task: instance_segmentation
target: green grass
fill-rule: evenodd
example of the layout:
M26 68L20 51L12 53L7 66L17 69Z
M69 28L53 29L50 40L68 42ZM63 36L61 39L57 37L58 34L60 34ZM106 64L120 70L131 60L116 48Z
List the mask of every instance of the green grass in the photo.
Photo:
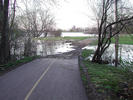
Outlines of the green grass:
M88 38L90 37L47 37L45 38L35 38L38 40L51 40L55 41L64 40L83 40Z
M133 45L133 36L129 35L120 35L119 38L119 44L124 44ZM98 41L99 40L97 40L93 42L92 45L97 45ZM110 42L115 43L115 38L114 37L110 40L113 40Z
M123 82L128 81L127 79L129 79L127 76L127 71L125 70L119 69L121 68L116 68L111 66L105 65L95 64L88 61L84 61L85 66L88 68L88 74L89 74L91 78L91 82L93 82L96 86L97 88L101 88L113 90L113 91L117 92L120 88L119 89L119 84ZM132 76L133 74L133 73L131 74Z
M85 49L82 51L82 57L85 58L89 56L95 52L93 50L89 50Z
M133 45L133 36L129 35L120 35L119 42L121 44L126 44ZM112 39L112 43L115 43L115 39L113 37Z
M99 92L107 90L114 91L112 92L116 94L121 88L119 84L122 83L133 83L133 77L133 72L132 72L128 70L123 69L119 67L115 67L103 64L99 64L93 63L89 61L83 60L84 65L88 68L88 74L90 77L91 82L94 84ZM93 52L91 51L83 50L82 55L83 58L85 58L91 54ZM82 75L83 82L84 81L86 81L84 76ZM133 88L133 84L132 84L132 86ZM81 68L82 70L82 67Z
M0 67L1 67L5 69L15 66L29 62L37 58L38 58L38 56L34 56L32 57L26 57L22 59L12 62L6 63L8 64L0 65Z

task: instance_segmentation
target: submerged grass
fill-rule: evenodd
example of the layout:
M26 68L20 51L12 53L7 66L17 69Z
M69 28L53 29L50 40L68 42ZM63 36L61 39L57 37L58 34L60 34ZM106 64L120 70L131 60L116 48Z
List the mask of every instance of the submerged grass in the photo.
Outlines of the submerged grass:
M132 72L128 70L123 69L119 67L115 67L107 65L101 64L91 63L93 62L89 61L83 60L84 65L86 66L88 70L88 74L90 77L91 82L94 84L97 89L98 92L103 92L104 90L104 93L106 89L107 90L113 91L114 94L116 94L121 90L122 90L121 86L119 85L122 83L132 84L130 87L131 88L133 88L133 85L132 83L133 83L133 72ZM88 50L83 50L82 55L83 58L85 58L91 54L93 52ZM84 76L82 76L82 79L84 79L83 81L85 81L85 80ZM132 100L133 98L131 99L126 99L128 100Z
M89 56L95 52L93 50L89 50L85 49L82 51L82 57L85 58Z

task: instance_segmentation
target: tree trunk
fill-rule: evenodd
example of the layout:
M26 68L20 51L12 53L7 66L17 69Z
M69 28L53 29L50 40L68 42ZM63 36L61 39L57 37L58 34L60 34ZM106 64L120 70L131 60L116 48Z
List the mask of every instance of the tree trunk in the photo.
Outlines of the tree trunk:
M119 36L118 33L115 37L115 65L117 68L119 60L118 61L118 56L119 42ZM115 20L117 23L118 17L118 0L115 0ZM116 32L118 29L118 24L116 24L116 27L115 25L116 28Z
M29 37L25 44L24 51L24 56L29 57L27 56L31 56L31 45L32 47L31 39Z
M98 43L98 46L95 53L94 54L93 59L92 57L92 62L99 63L103 62L102 61L101 55L102 57L101 50L101 46L102 48L101 41L101 36L99 31Z
M4 0L4 4L3 9L1 13L3 15L2 20L1 36L0 51L0 63L3 64L7 62L8 60L9 62L10 55L10 51L9 38L8 34L9 35L8 33L9 31L8 20L8 14L9 0Z

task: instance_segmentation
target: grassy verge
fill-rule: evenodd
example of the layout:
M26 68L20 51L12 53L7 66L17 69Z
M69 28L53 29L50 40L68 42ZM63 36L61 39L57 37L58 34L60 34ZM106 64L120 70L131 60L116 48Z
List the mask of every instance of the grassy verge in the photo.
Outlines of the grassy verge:
M1 68L0 70L6 70L11 69L9 68L15 67L22 64L29 62L37 58L38 58L38 56L34 56L32 57L26 57L22 59L12 62L6 63L8 64L0 65L0 69Z
M111 91L111 93L117 97L116 95L119 95L119 97L124 98L120 100L133 100L133 72L131 72L127 70L120 68L113 67L108 65L99 64L91 63L93 62L83 60L84 65L86 66L88 71L88 75L90 76L90 81L94 84L96 88L99 93L106 93L107 91ZM82 53L82 57L84 58L90 55L90 53L92 53L92 51L90 52L91 51L84 50ZM85 77L83 76L82 77L82 78L85 82ZM114 99L108 99L111 100L116 100ZM129 99L124 99L126 97ZM118 98L117 100L119 100Z
M38 40L51 40L55 41L64 40L83 40L88 38L90 37L47 37L45 38L35 38Z

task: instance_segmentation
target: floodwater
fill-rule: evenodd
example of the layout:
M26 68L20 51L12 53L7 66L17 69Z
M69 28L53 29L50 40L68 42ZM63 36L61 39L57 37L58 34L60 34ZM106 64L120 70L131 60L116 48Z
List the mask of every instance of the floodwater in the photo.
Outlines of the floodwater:
M53 40L48 41L44 40L35 40L32 42L31 51L30 55L33 56L37 55L42 56L52 55L64 53L69 52L75 50L74 47L71 42L61 41L53 41L55 40L51 41ZM13 59L20 59L24 57L23 54L24 56L24 49L25 45L24 47L25 39L23 38L19 40L18 40L16 45L14 48L13 46L11 52ZM97 35L93 34L85 34L82 32L62 32L61 37L82 37L84 36L93 37Z
M54 41L49 40L51 41L39 40L34 40L36 41L32 41L31 52L30 51L30 56L41 56L45 57L43 56L53 55L60 54L68 52L75 50L74 47L71 42L63 41L56 41L52 40ZM19 45L19 46L14 52L14 49L11 50L11 54L14 56L12 56L13 58L11 59L18 59L16 60L24 58L24 44L22 41Z
M37 55L43 56L52 55L59 54L72 51L72 50L76 50L74 49L74 45L73 47L72 45L69 41L68 43L64 41L49 41L45 42L47 41L42 41L38 40L37 49Z
M38 55L44 56L48 55L52 55L59 54L72 51L75 50L74 47L71 42L61 41L53 41L55 40L52 41L38 40L36 45L37 47L36 46L37 50L36 48L37 54ZM97 35L95 34L86 34L83 32L62 32L61 37L87 37L85 36L92 37L97 37Z
M126 66L124 65L132 64L133 62L133 45L127 45L121 44L123 45L119 45L119 54L120 64ZM116 45L112 44L110 46L105 52L102 57L102 60L106 60L107 61L112 65L114 65L115 53L115 46ZM87 46L82 49L95 50L96 50L97 46ZM87 58L91 60L93 55L92 55L89 57Z

